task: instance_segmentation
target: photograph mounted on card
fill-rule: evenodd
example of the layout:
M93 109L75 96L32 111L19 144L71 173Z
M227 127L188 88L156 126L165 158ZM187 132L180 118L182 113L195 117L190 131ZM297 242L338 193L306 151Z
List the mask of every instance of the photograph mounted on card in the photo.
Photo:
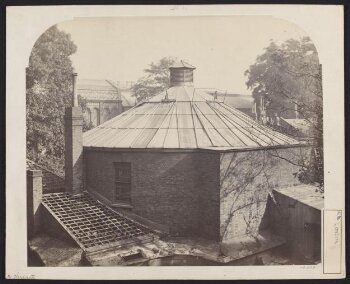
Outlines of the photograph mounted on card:
M98 6L22 7L8 7L8 111L7 129L16 127L20 133L12 132L8 134L7 197L7 278L30 277L40 279L218 279L340 278L345 276L344 240L344 194L343 91L343 27L341 6L308 6L296 17L297 5L248 6L242 5L209 6ZM333 24L321 32L313 20L323 16L323 25ZM40 16L41 20L28 27L29 16ZM9 225L14 219L20 220L16 229ZM22 114L14 121L10 118L19 110ZM327 36L332 36L334 45L327 45ZM16 30L31 34L25 39ZM13 74L24 74L21 82ZM66 274L59 273L61 267L68 269ZM15 57L20 51L23 57ZM18 203L24 208L18 211Z

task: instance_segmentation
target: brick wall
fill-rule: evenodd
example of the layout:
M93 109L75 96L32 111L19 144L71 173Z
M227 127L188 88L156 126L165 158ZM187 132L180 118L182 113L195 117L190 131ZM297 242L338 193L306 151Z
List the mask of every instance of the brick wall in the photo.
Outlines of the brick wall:
M28 169L37 170L41 170L43 175L42 179L43 191L44 194L49 193L57 192L61 192L65 191L65 185L64 178L46 169L31 161L27 160L27 167Z
M86 174L86 185L89 190L96 191L105 198L113 200L115 188L113 162L131 162L132 176L132 193L131 193L133 212L152 221L168 226L171 234L176 235L199 235L209 238L218 238L219 226L219 154L195 153L166 153L126 152L122 153L118 152L94 151L84 151L84 159Z
M284 159L290 160L294 163L298 163L298 159L302 156L306 155L308 149L304 148L265 150L231 153L221 154L221 161L220 169L221 183L220 196L221 202L220 214L221 230L221 237L225 241L235 238L253 237L257 235L261 226L261 221L265 211L267 198L269 194L274 188L299 184L298 179L292 174L297 172L299 168Z
M215 153L211 154L207 154L200 154L198 160L197 158L198 165L197 169L199 170L199 184L198 188L199 196L199 207L201 208L200 212L199 221L199 232L201 235L213 240L220 241L220 191L220 154Z

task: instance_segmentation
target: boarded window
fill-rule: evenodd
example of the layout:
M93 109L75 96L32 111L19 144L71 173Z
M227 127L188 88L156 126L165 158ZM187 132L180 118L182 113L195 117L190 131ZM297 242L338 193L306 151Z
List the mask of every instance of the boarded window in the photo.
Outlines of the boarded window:
M116 162L114 163L115 171L115 201L119 201L129 203L131 202L131 164L127 162Z

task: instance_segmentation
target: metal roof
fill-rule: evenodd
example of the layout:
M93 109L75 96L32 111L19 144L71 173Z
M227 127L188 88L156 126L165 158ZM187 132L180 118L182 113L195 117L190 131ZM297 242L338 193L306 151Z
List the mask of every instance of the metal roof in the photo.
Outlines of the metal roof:
M190 149L204 149L223 150L278 146L298 145L300 142L256 122L248 116L234 108L213 99L211 95L189 86L176 86L125 112L89 131L83 134L83 146L88 147L109 148Z
M184 68L195 69L197 68L192 65L182 60L178 61L177 61L170 67L168 68Z
M253 97L250 95L230 93L223 90L216 89L212 88L200 88L205 92L206 92L212 96L216 94L217 96L217 101L224 102L228 105L239 109L251 109L254 101Z

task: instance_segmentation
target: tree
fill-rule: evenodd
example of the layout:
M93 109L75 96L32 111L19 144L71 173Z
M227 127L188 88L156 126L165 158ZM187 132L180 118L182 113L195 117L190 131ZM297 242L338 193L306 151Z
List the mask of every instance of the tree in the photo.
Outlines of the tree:
M158 94L168 88L170 83L169 75L169 67L176 61L170 57L163 57L159 62L155 63L152 62L144 71L147 74L141 78L132 86L133 94L136 98L138 102L143 101L153 96Z
M248 88L252 90L252 94L256 102L259 102L260 98L264 97L264 106L268 117L272 117L276 114L283 117L287 112L294 111L295 106L303 119L307 121L310 126L309 138L314 146L314 162L308 163L303 159L302 170L296 174L305 182L318 182L322 189L323 183L323 117L322 94L322 75L316 48L309 37L305 37L300 40L290 39L280 45L278 45L272 41L263 54L257 57L256 61L245 73L247 80L246 84Z
M63 157L64 151L64 111L66 107L71 105L72 95L72 76L73 70L72 63L69 56L76 52L77 48L71 39L70 35L53 26L43 33L35 43L29 59L29 65L27 69L26 86L26 108L27 130L27 157L37 162L44 161L51 169L56 170L62 173L64 161Z

